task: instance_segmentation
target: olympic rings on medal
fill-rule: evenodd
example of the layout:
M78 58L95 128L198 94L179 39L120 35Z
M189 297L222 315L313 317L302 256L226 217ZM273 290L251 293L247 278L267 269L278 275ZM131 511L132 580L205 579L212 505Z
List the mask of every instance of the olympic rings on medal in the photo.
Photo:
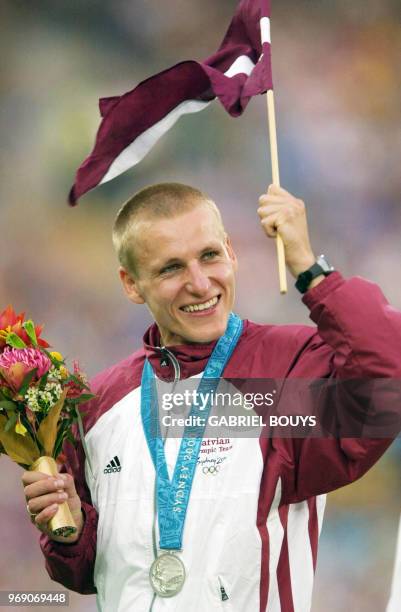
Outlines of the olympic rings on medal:
M212 474L214 475L219 472L219 466L215 466L214 465L210 466L205 466L202 468L202 472L205 474Z

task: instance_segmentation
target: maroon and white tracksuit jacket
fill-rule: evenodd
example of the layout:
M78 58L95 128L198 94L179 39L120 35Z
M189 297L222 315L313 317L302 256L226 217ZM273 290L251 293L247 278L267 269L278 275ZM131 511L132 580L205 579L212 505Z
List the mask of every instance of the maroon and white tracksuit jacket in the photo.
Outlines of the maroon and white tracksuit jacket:
M141 375L145 356L149 359L157 376L164 379L174 376L173 365L162 357L157 326L153 325L145 335L143 349L94 378L92 389L98 396L85 407L85 439L89 460L85 458L81 443L75 451L69 446L67 468L74 476L85 514L85 526L78 542L72 545L55 543L42 535L41 544L50 576L70 589L83 593L97 593L99 609L108 612L306 612L310 610L319 536L327 492L352 482L364 474L384 452L390 443L389 439L331 438L281 439L277 438L228 438L203 440L186 518L181 556L188 575L182 591L172 598L154 597L148 575L155 553L153 540L155 472L143 430L140 415ZM298 325L260 325L245 320L242 334L224 373L224 378L342 378L401 378L401 314L389 305L376 285L360 278L345 280L336 271L302 298L318 328ZM214 343L206 345L186 345L169 348L179 362L181 379L199 375L204 369L213 348ZM168 438L165 449L168 468L173 468L181 439ZM355 410L355 402L350 402L350 410Z

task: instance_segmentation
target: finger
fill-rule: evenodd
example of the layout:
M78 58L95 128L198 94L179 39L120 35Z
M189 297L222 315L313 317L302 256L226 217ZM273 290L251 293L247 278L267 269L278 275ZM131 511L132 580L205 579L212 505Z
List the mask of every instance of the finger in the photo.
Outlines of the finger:
M279 195L262 194L259 198L259 203L262 207L263 205L276 204L282 204L287 203L293 199L292 197L290 198Z
M304 218L306 213L304 203L301 201L297 201L293 202L286 202L282 204L271 204L259 207L256 211L261 219L270 214L280 213L282 218L283 222L297 219Z
M257 210L257 214L262 218L270 214L275 214L273 213L279 212L283 209L283 205L281 204L267 204L269 205L260 206Z
M48 475L38 471L25 471L22 475L21 480L22 478L22 481L25 486L27 485L46 478L50 478L52 477Z
M266 208L263 214L259 215L262 221L265 219L269 219L274 216L278 228L282 224L290 221L297 218L298 214L296 210L289 206L277 206L275 207L266 207Z
M55 491L54 493L41 496L29 499L27 507L31 513L39 514L43 510L48 507L57 503L61 503L68 500L68 494L65 492L60 493Z
M45 495L53 492L58 491L62 492L64 490L65 482L61 477L56 478L47 476L42 477L31 484L25 485L24 490L25 496L27 500Z
M70 498L76 496L77 494L74 478L68 473L63 473L58 476L62 479L63 483L63 490L65 490Z
M54 504L42 510L34 519L34 523L41 531L48 532L48 523L56 514L58 510L59 506L58 504Z
M280 186L272 184L270 184L268 188L267 193L270 195L282 196L294 198L295 196Z
M278 232L277 230L279 223L279 213L277 213L268 216L261 220L261 224L262 224L264 230L268 236L272 238L276 237Z
M298 209L305 209L305 203L300 199L294 197L290 195L286 196L262 194L259 199L259 206L272 205L283 205L292 206Z

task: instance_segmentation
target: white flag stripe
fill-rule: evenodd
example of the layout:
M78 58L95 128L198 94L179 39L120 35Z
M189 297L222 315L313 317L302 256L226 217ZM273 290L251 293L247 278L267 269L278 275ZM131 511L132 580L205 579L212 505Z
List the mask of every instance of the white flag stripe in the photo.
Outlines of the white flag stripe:
M276 488L274 499L267 518L267 528L269 536L269 586L267 610L270 612L281 612L281 606L280 599L277 576L277 569L284 536L284 530L279 516L278 507L281 497L281 479L279 479Z
M169 113L163 118L141 134L127 147L117 156L102 179L98 184L103 184L111 180L135 165L141 161L156 143L177 121L182 115L198 112L206 108L211 103L194 100L186 100L178 105ZM242 73L250 75L255 65L247 56L243 55L238 57L224 74L229 77Z
M117 156L102 179L99 184L102 184L116 177L141 161L155 144L176 122L182 115L201 111L211 103L193 100L189 100L181 103L162 119L141 134L127 147Z
M224 73L227 77L231 77L241 73L245 73L248 77L250 75L255 65L249 57L245 55L242 55L237 58L226 72Z
M319 537L321 532L323 520L325 509L327 499L327 495L326 494L322 494L316 497L316 507L318 522L318 527Z
M299 611L304 611L309 610L312 596L313 582L314 574L312 553L308 526L309 518L309 509L307 501L289 505L287 529L287 537L291 582L294 610Z
M267 17L263 17L260 21L261 36L261 40L262 44L267 43L271 44L270 22L270 19Z

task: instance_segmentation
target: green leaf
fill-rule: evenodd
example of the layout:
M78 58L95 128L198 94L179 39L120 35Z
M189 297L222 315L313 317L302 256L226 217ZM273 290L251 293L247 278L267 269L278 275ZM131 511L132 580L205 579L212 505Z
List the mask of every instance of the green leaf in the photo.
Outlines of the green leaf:
M37 338L34 324L32 320L27 320L29 321L24 322L22 326L25 330L34 347L38 346Z
M1 400L0 403L0 408L2 408L9 411L15 411L16 409L16 405L14 402L6 400Z
M39 382L39 389L43 391L47 383L48 379L48 372L46 372L41 378Z
M16 349L22 348L26 348L27 346L23 340L16 334L13 332L9 332L6 337L6 343L13 348L18 348Z
M58 437L56 441L53 452L53 458L56 460L62 449L63 439L62 437Z
M13 393L11 389L3 387L2 390L2 398L0 399L12 400L13 396ZM0 378L1 376L1 371L0 373Z
M36 374L37 372L37 368L34 368L34 369L27 373L22 382L20 389L18 390L18 394L24 397L26 393L32 380Z
M71 430L68 430L66 436L67 440L68 439L75 447L77 443L77 440L72 433Z
M17 422L17 416L16 414L12 414L10 418L7 421L4 427L4 431L7 432L15 426Z
M87 393L89 394L81 394L79 397L80 400L85 402L90 400L97 396L96 395L91 393Z
M74 405L80 404L88 401L94 397L96 396L92 394L81 394L81 395L75 398L68 398L68 403L70 403Z
M68 432L68 424L64 422L59 427L57 434L56 440L53 451L53 456L55 459L59 455L62 450L63 443L65 439Z

